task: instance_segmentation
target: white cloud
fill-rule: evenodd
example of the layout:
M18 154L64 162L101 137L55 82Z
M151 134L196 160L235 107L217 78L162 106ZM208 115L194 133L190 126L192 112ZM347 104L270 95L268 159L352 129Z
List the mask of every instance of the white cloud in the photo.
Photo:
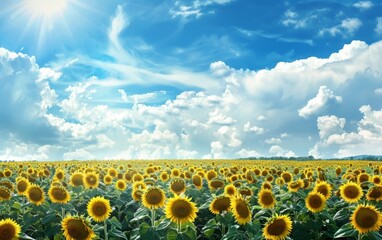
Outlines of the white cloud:
M175 8L171 8L169 12L173 19L174 18L179 17L183 19L187 19L192 17L199 18L207 13L208 14L214 13L214 11L207 11L204 9L208 6L213 5L223 5L230 4L228 3L235 1L233 0L195 0L189 5L185 5L178 1L175 2Z
M54 142L57 138L57 131L49 124L44 115L56 102L57 95L54 89L50 87L49 81L55 81L62 75L48 68L40 68L37 64L35 58L25 54L12 52L0 47L0 131L3 130L7 134L11 133L16 135L23 141L30 141L36 143L43 143Z
M372 155L381 155L382 151L380 147L382 144L382 110L374 110L368 105L364 105L358 110L363 114L363 118L359 121L357 130L352 132L347 132L344 130L345 124L345 119L342 119L335 116L326 116L321 118L328 120L325 127L323 122L318 122L318 127L320 131L324 131L324 133L320 135L321 140L314 147L311 152L319 155L321 151L326 151L332 148L334 152L334 157L345 157L355 155L371 154Z
M236 152L236 155L241 158L258 157L260 157L260 155L256 150L252 150L242 149L240 151Z
M118 89L118 91L121 95L121 98L123 102L127 102L128 101L126 92L122 89Z
M347 18L343 20L342 19L341 24L328 28L324 28L319 31L319 35L324 35L327 33L331 35L332 36L340 35L345 36L353 35L362 25L363 24L361 20L357 18Z
M248 122L244 125L243 131L244 129L244 132L253 132L259 135L263 134L265 130L263 128L256 126L251 126L251 124L252 123Z
M269 151L272 155L272 156L289 157L296 157L296 154L292 151L284 149L278 145L274 145L270 147Z
M374 6L374 4L370 1L360 1L355 3L354 2L353 6L362 10L365 10L370 8Z
M342 97L340 96L335 96L332 90L331 90L326 86L320 86L320 87L316 96L308 101L308 103L302 108L298 110L299 117L300 116L306 118L322 110L326 105L332 101L336 103L338 103L342 102Z
M90 153L84 149L76 149L75 151L64 153L63 158L64 156L64 160L84 160L95 159L95 156Z
M317 118L317 126L319 131L319 135L321 139L327 139L330 135L343 133L343 129L345 125L346 121L345 118L339 118L336 116L331 115L333 116L322 116Z
M377 23L375 28L375 32L379 35L382 35L382 17L378 17L377 19Z
M268 144L279 144L283 141L279 138L269 138L271 139L266 139L264 142Z

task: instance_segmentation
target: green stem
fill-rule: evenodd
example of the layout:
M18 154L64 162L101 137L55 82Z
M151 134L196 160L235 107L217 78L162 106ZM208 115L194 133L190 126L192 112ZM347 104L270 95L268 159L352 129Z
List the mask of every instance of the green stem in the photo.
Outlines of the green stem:
M108 234L107 227L107 223L105 219L104 224L104 236L105 234L104 239L107 240L108 240Z
M155 210L153 207L151 210L151 225L154 229L155 223Z
M225 234L225 229L226 231L225 227L225 226L226 225L222 224L222 236L226 235Z
M61 206L61 209L62 219L66 218L65 217L65 210L63 206Z
M356 239L361 240L362 238L362 234L360 233L358 233L358 238Z
M182 225L180 221L179 220L177 226L178 224L177 228L178 226L178 234L181 234L181 229L182 231L181 227L182 228L181 224Z

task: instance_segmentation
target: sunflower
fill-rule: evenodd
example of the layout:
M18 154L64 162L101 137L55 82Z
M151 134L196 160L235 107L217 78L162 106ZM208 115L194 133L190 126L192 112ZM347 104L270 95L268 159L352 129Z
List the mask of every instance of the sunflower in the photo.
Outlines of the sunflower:
M268 182L263 182L261 188L263 189L267 189L272 190L272 185Z
M274 240L281 240L286 239L291 232L292 228L292 222L289 216L287 215L281 215L279 216L277 215L267 222L263 229L263 235L265 239Z
M239 224L245 224L251 221L252 215L248 204L247 201L243 199L239 194L238 196L234 197L231 198L231 210L233 213L236 220Z
M65 173L63 169L57 169L55 173L55 178L56 178L61 181L64 179L65 175Z
M116 177L118 173L116 169L112 168L109 168L107 172L109 176L112 176L110 177L115 178Z
M299 179L299 180L289 182L288 187L289 192L296 192L304 185L302 181L302 180Z
M228 184L230 185L226 185L224 189L224 194L227 196L232 197L230 196L235 196L237 192L236 187L232 184Z
M163 190L157 187L151 187L147 189L147 191L143 194L142 199L142 204L146 207L150 209L154 209L162 207L165 205L166 196Z
M67 240L75 240L79 239L84 240L90 240L96 236L95 234L90 227L83 217L74 217L69 215L63 219L61 223L62 229L64 231L64 235L66 239Z
M18 239L21 229L20 225L13 220L9 218L1 220L0 221L0 239L5 240L9 240Z
M201 176L196 174L197 175L193 175L192 177L192 181L195 186L199 189L203 188L202 187L202 183L203 184L202 178Z
M39 205L43 203L45 199L43 190L38 186L33 184L31 184L28 188L26 192L26 196L28 199L28 201L33 203L38 206Z
M66 204L70 201L70 197L71 198L69 193L64 187L58 186L51 186L48 192L49 197L52 202L55 203L61 203Z
M142 197L144 193L144 191L140 189L133 189L133 190L131 194L134 201L138 201L137 202L142 200Z
M90 216L97 222L101 222L105 220L109 217L112 210L110 206L110 204L109 200L108 200L103 197L101 197L97 196L99 197L94 197L91 199L90 200L87 206L87 211L89 216Z
M267 189L261 189L258 194L258 201L259 205L263 208L273 208L276 202L276 201L271 190Z
M218 178L213 178L215 179L210 180L208 183L210 189L215 190L219 189L224 188L224 182L223 180Z
M195 219L197 215L195 214L199 211L198 210L195 204L196 203L191 202L191 199L186 197L181 196L177 196L170 198L166 205L165 210L166 218L170 219L173 222L178 223L193 222Z
M291 179L293 178L291 173L287 172L283 172L281 175L281 178L283 178L285 183L288 183L293 180Z
M162 182L166 182L169 178L169 176L167 172L165 171L164 171L160 174L160 178Z
M83 181L84 176L83 173L79 172L75 172L71 175L70 180L70 184L75 187L80 186L84 184Z
M115 184L115 188L120 191L124 191L125 190L127 186L125 180L119 179L121 180L118 180Z
M372 182L376 185L380 185L381 183L381 177L377 175L376 175L372 177Z
M113 180L113 177L110 175L106 175L103 177L103 181L105 185L109 185L112 184Z
M326 200L324 196L319 192L317 192L313 191L309 193L305 200L306 208L312 212L315 213L322 211L325 208L326 204Z
M379 230L382 225L382 215L374 206L370 205L358 205L357 207L350 218L352 226L360 233L366 233L372 231L379 231Z
M23 177L18 179L16 185L16 189L18 193L18 194L22 195L25 194L26 191L30 184L30 183L27 179Z
M339 188L341 197L347 202L351 203L358 202L362 197L363 196L363 192L361 186L357 183L351 182L349 182L344 184Z
M139 189L141 190L145 190L147 189L147 185L142 181L137 181L139 182L133 182L132 186L133 190Z
M366 173L362 173L358 175L357 180L358 183L368 182L370 179L370 175L369 175Z
M215 178L217 177L217 172L213 170L211 170L207 172L206 177L208 181L210 181Z
M11 193L9 189L5 187L1 186L0 187L0 201L5 200L9 200L11 197Z
M229 211L230 207L230 197L226 196L219 196L214 198L209 207L210 211L214 214L219 214L225 211Z
M173 194L178 194L178 195L186 191L186 185L183 179L177 178L175 179L173 179L170 184L170 188L171 192L175 193Z
M99 184L99 177L96 173L90 172L91 173L87 173L84 177L84 183L85 187L89 189L90 188L97 188Z
M368 192L366 196L367 200L370 201L375 200L373 201L378 201L382 200L382 186L374 186L376 187L372 187Z
M317 182L313 190L314 191L319 192L324 196L326 200L330 198L331 194L331 192L332 188L330 184L325 181L322 181L318 183Z

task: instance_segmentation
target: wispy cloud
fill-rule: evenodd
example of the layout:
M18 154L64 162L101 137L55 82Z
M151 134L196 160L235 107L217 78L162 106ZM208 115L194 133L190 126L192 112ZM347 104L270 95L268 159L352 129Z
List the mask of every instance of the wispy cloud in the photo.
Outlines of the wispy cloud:
M319 31L319 35L323 35L328 34L332 36L341 35L344 37L350 36L354 34L362 25L363 24L361 20L357 18L347 18L343 20L342 19L341 24L328 28L324 28Z
M211 5L225 5L230 3L234 1L235 0L194 0L192 1L176 1L174 7L169 10L170 15L174 18L180 17L181 18L185 20L192 18L199 18L204 15L214 13L214 11L212 10L206 10L206 6L207 7Z
M250 37L260 37L270 39L274 39L278 41L284 42L297 43L301 43L306 44L312 46L314 45L314 43L312 39L307 39L295 38L287 37L281 34L277 34L265 33L262 31L254 31L246 29L240 28L236 28L237 31L245 36Z
M377 23L375 29L374 28L375 32L379 35L382 35L382 17L378 17L377 19Z
M375 5L370 1L361 1L354 3L353 6L362 10L365 10L373 7Z

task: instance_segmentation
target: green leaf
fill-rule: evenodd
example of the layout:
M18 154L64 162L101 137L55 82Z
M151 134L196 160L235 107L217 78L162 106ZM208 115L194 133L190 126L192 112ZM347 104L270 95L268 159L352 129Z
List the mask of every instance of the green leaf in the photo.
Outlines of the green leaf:
M234 226L230 226L227 233L223 236L222 240L226 240L237 239L239 237L240 233L238 229L240 227L237 225L232 225Z
M378 240L382 239L382 235L378 232L376 231L372 231L374 232L371 232L367 234L362 237L362 240Z
M35 239L31 237L24 233L22 233L19 235L19 239L22 240L35 240Z
M122 229L122 225L121 224L116 217L112 217L112 218L107 220L107 222L111 224L111 226L113 226L118 229Z
M144 218L149 216L150 215L149 210L143 207L139 207L141 208L138 208L134 215L134 218L130 220L132 221L130 222L138 221Z
M163 230L168 229L168 228L171 224L171 221L169 219L165 219L159 223L156 227L157 230L159 231Z
M337 212L333 217L333 220L338 221L344 220L349 218L349 211L346 209L343 208L338 211Z
M127 238L125 234L120 230L119 230L114 227L113 226L109 232L108 230L108 236L113 237L117 237L119 239L125 239L127 240Z
M353 237L357 236L357 232L352 226L350 223L346 223L348 224L344 224L334 235L334 238L340 238L349 237Z

